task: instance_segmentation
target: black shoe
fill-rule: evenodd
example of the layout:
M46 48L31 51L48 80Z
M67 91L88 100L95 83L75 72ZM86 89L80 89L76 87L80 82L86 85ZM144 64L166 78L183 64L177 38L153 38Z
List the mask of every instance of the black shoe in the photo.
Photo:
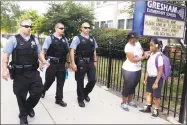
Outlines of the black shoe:
M56 101L55 103L63 107L66 107L67 105L68 104L63 101Z
M148 105L144 106L144 109L139 110L140 112L147 113L151 113L151 105Z
M30 117L34 117L35 115L34 109L31 109L28 113L28 114Z
M42 98L46 97L45 96L45 92L42 92L41 97Z
M158 117L159 115L159 109L154 109L153 114L152 112L152 117Z
M85 100L88 102L90 102L90 98L87 96L86 95Z
M28 124L27 118L20 118L20 124Z
M82 101L77 103L79 104L80 107L85 107L85 103Z

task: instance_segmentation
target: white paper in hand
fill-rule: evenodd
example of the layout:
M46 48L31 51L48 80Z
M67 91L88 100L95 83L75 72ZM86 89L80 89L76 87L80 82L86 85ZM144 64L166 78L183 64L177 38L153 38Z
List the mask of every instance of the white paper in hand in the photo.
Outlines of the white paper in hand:
M49 66L46 64L43 66L43 72L47 72L46 71ZM49 59L47 61L50 65L50 59Z

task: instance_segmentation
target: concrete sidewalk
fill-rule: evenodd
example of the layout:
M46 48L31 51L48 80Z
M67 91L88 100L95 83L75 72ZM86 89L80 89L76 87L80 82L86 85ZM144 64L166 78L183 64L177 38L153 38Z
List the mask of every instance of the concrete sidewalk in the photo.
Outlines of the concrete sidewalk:
M64 90L64 100L69 105L66 107L61 107L55 104L56 83L54 83L47 93L45 98L40 100L39 104L35 108L36 114L34 118L27 117L30 124L170 124L170 123L160 118L152 119L150 114L144 114L139 112L138 109L132 108L131 107L129 112L124 111L120 106L121 100L120 98L98 86L95 86L94 91L90 94L91 102L86 104L86 108L80 108L77 103L76 88L76 83L74 79L74 73L69 71L69 76L65 83ZM18 108L16 98L13 92L12 85L12 81L10 80L7 82L3 80L1 82L1 124L19 124L18 113ZM41 73L43 79L44 73Z
M27 117L30 124L171 124L165 120L160 118L152 119L150 114L145 114L141 113L135 108L130 108L129 112L124 111L120 106L121 98L115 95L96 85L94 89L90 95L91 102L87 103L85 108L80 108L77 103L76 87L76 83L74 79L74 72L69 71L69 76L65 83L64 88L64 100L69 105L66 107L61 107L55 104L56 82L54 83L46 94L45 98L40 100L39 104L34 108L36 114L34 118ZM6 81L1 79L1 124L19 124L19 119L18 117L19 111L16 98L13 92L13 87L12 80ZM44 83L44 72L40 72L42 77ZM87 81L85 79L85 84Z

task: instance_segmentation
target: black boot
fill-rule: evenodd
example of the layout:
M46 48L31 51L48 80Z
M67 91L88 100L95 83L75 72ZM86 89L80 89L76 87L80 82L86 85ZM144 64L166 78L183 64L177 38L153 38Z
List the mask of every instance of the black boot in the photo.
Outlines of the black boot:
M55 103L63 107L66 107L67 105L68 104L63 101L56 101Z
M151 111L151 109L152 105L148 105L144 106L144 108L138 111L141 111L139 112L150 113Z
M20 118L20 124L28 124L27 117L23 118Z
M35 115L34 109L31 109L28 113L28 114L30 117L34 117Z
M79 102L78 100L78 103L80 107L85 107L85 103L82 101Z
M41 98L44 98L45 96L45 92L47 91L43 91L41 95Z
M90 102L90 100L89 96L86 96L85 99L87 102Z

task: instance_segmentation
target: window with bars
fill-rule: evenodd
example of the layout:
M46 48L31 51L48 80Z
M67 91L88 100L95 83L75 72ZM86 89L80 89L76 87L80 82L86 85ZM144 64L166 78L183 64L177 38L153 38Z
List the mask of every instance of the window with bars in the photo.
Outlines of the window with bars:
M96 4L97 6L101 4L101 1L97 1Z
M126 28L127 29L132 29L133 23L133 19L131 18L132 19L127 19Z
M107 20L107 28L113 28L113 20L109 20L108 22Z
M120 29L124 29L124 25L125 21L124 19L120 19L119 21L118 19L118 28Z
M105 28L105 21L101 21L101 27L104 28Z

